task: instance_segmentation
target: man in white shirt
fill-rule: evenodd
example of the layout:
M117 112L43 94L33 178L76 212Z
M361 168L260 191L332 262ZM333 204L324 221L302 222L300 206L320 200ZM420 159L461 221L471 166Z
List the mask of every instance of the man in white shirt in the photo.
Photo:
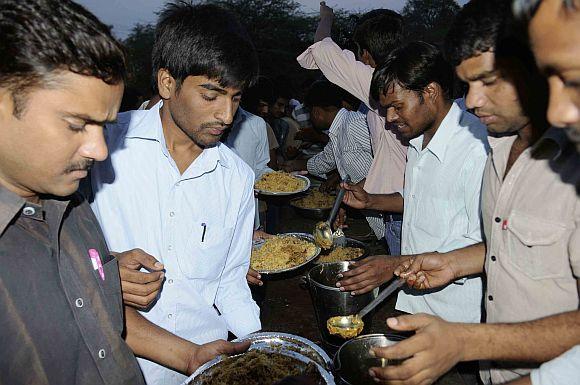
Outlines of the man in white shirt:
M370 193L383 194L396 192L403 188L406 152L408 147L402 142L393 126L385 124L385 113L370 96L370 87L374 68L387 58L390 52L401 45L403 28L403 18L394 11L384 9L369 11L358 24L353 36L358 48L357 55L348 50L343 50L330 38L334 15L333 10L321 1L320 10L320 21L315 34L314 43L296 59L303 68L314 70L320 70L328 80L342 88L357 98L362 102L360 111L366 114L370 133L373 152L373 162L364 183L365 190ZM386 225L385 238L392 255L400 255L400 237L402 222L401 215L394 213L386 213L385 217Z
M257 73L257 57L251 41L237 20L228 12L214 5L168 4L157 23L153 60L161 101L149 110L120 114L116 124L107 129L107 140L110 150L110 158L96 166L92 175L93 200L92 207L103 229L110 250L120 252L138 248L158 259L165 267L165 282L158 299L149 310L142 313L145 318L178 336L198 343L227 338L229 331L239 337L260 329L259 311L251 296L246 280L249 263L254 218L253 173L249 166L219 141L225 129L232 124L244 88L254 80ZM185 376L140 358L139 363L149 384L178 384Z
M399 131L405 138L410 139L404 190L395 194L372 195L355 185L344 185L348 190L343 201L352 207L399 212L403 213L402 254L414 254L426 251L445 252L481 242L482 238L480 208L481 180L488 150L486 129L476 117L460 109L452 100L453 69L443 58L437 48L426 43L416 42L394 51L392 55L375 73L371 90L387 110L387 120L397 125ZM457 281L440 290L426 294L406 289L399 293L396 309L411 313L423 312L437 315L454 322L479 322L482 291L481 278L470 278ZM376 260L386 259L395 265L406 257L375 256L352 264L353 269L343 274L343 279L337 284L340 288L358 294L370 291L390 279L394 269L377 269Z

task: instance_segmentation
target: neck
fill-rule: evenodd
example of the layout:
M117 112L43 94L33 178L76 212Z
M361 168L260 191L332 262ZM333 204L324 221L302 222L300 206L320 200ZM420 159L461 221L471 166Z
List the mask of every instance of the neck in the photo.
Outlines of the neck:
M181 153L186 152L192 155L194 160L203 152L203 148L199 146L187 135L183 131L174 121L169 110L168 106L164 104L160 109L160 116L165 140L167 148L173 157L175 153Z
M32 203L38 204L40 203L40 199L38 194L22 186L17 183L10 182L8 178L0 173L0 186L17 195Z
M433 123L423 134L424 137L423 142L423 149L427 147L427 146L435 134L440 126L442 122L448 113L453 103L449 100L442 100L439 106L437 106L437 113L435 119Z
M527 148L532 146L540 139L547 129L547 126L543 126L535 125L531 122L529 122L517 132L517 141L520 146Z

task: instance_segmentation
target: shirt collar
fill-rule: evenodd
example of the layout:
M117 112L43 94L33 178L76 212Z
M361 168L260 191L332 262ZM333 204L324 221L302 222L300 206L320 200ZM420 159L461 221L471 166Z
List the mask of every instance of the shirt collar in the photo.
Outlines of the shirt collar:
M433 137L425 149L429 151L443 164L446 151L450 141L451 136L455 133L460 125L459 123L463 112L459 106L454 102L453 102L450 109L442 121ZM421 152L423 143L424 135L420 135L420 136L409 141L409 145L413 147L417 152Z
M127 116L130 121L128 122L129 126L127 130L126 138L137 139L155 140L161 143L165 144L165 139L163 135L163 131L160 114L160 109L163 104L162 100L148 110L143 110L131 111Z
M329 133L333 133L331 134L337 135L341 128L343 119L347 112L347 110L343 108L341 108L337 113L329 129Z
M26 200L16 194L1 186L0 187L0 234L2 234L9 224L19 212L25 204Z
M232 127L232 129L243 122L247 117L247 115L248 113L240 107L238 107L234 120L231 127Z
M531 150L532 156L542 158L554 159L555 161L560 156L569 143L564 130L558 128L550 127L543 135L532 147Z
M183 175L181 179L189 179L198 177L205 174L213 172L218 166L226 168L230 168L230 164L224 153L227 147L223 143L219 142L216 146L204 149L200 155L193 162Z

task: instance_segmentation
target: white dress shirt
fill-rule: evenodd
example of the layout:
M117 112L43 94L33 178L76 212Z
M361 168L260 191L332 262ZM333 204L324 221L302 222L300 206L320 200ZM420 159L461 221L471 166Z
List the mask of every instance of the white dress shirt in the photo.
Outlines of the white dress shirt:
M460 109L458 104L454 103L426 148L422 149L423 135L410 140L405 174L404 205L401 250L403 255L436 251L445 252L465 247L482 241L481 217L480 205L482 177L489 148L486 127L473 115ZM437 315L451 322L480 322L481 315L482 285L480 278L471 278L457 281L440 290L415 292L407 288L398 294L397 309L415 314L421 312Z
M110 156L105 161L97 164L92 171L93 209L101 225L110 250L120 252L139 247L165 264L166 275L163 288L157 301L151 309L141 313L150 321L179 336L199 344L228 337L228 330L237 336L242 336L260 329L259 310L252 298L245 276L249 266L254 215L253 183L254 175L250 168L228 148L221 144L204 150L181 175L166 147L159 111L162 102L147 111L132 111L118 115L118 124L107 126L106 135ZM186 379L183 375L146 360L138 359L148 384L176 384Z
M531 379L532 385L576 385L580 383L580 345L578 345L560 356L552 360L541 365L539 369L534 369L531 373Z

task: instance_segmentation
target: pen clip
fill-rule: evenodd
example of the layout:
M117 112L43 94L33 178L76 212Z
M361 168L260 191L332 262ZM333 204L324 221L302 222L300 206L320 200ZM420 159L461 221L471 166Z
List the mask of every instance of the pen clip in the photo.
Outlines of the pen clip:
M206 223L201 223L201 225L203 228L202 233L201 242L205 242L204 241L206 233L207 227Z

